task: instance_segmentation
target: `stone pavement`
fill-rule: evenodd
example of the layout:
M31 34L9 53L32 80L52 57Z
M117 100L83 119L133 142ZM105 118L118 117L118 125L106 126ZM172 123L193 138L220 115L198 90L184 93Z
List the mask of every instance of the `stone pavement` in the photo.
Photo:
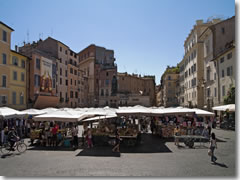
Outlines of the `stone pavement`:
M236 176L236 135L235 131L230 131L214 129L213 131L215 132L218 139L218 148L215 154L218 159L216 164L212 164L210 158L207 154L207 147L199 147L197 143L194 149L189 149L183 145L181 148L176 147L173 142L166 142L157 137L150 135L143 135L143 144L136 148L131 148L121 147L121 154L111 152L111 147L95 147L92 149L79 149L75 151L64 150L60 151L40 150L30 150L30 147L24 154L18 155L16 151L11 155L0 159L0 175L5 176L90 176L140 176L185 177L194 177L231 176L231 177Z

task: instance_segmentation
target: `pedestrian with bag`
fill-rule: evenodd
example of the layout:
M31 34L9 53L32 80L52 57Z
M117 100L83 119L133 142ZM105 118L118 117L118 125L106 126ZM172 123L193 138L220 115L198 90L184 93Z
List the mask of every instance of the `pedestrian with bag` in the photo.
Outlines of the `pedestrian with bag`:
M211 136L209 149L208 153L211 157L211 161L215 163L217 159L214 155L214 151L216 147L217 150L216 138L215 133L212 133Z

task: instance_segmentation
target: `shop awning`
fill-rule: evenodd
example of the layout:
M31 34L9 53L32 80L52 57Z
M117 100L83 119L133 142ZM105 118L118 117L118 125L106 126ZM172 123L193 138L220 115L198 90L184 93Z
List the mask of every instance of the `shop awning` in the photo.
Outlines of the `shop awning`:
M50 107L56 107L59 102L59 97L55 96L49 96L39 95L37 98L35 103L34 104L34 108L40 109Z

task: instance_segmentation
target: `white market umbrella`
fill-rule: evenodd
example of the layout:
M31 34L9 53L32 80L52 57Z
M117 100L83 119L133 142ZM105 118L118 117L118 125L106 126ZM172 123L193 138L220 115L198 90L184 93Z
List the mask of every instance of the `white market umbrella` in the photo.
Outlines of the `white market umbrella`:
M192 110L195 110L196 115L201 116L214 116L215 114L211 112L200 109L195 108Z
M40 115L45 113L47 113L41 110L30 108L32 109L26 109L28 110L20 111L28 115L34 115L32 116L39 115Z
M225 111L229 110L229 112L235 112L235 104L227 104L229 105L216 106L212 108L213 110L220 111Z
M50 113L40 115L33 117L33 120L36 121L53 121L70 122L77 122L79 119L80 117L81 116L67 111L61 110L56 110L58 111L54 111Z
M12 118L23 117L25 114L26 116L26 114L14 109L7 107L0 107L0 117L7 118Z

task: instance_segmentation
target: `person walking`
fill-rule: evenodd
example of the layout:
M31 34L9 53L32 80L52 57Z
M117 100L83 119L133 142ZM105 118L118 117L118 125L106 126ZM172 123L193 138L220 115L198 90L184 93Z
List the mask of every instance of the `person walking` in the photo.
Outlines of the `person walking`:
M92 138L92 134L90 129L89 128L87 132L87 136L86 140L87 138L88 148L89 148L93 147Z
M217 145L216 140L215 133L212 133L211 136L209 149L211 153L211 161L215 163L217 159L214 155L214 151L216 147L217 150Z
M112 150L114 152L120 152L120 143L121 139L117 130L116 135L115 141L116 143Z
M178 125L177 125L175 129L174 128L175 141L175 145L178 146L179 146L179 137L176 136L180 136L180 129Z
M75 128L74 125L72 131L73 141L74 143L73 144L74 148L78 148L78 128L75 124Z

